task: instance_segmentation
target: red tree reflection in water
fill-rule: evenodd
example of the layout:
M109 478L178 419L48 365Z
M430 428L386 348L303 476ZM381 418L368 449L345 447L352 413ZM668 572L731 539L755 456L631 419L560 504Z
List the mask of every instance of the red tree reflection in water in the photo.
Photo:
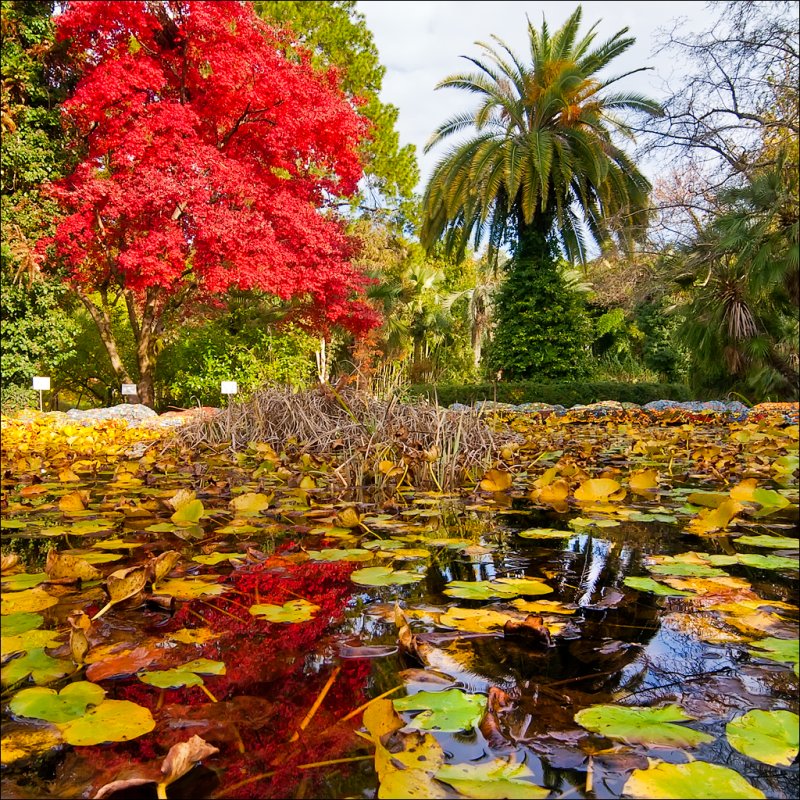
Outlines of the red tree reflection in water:
M165 630L205 627L197 615L221 637L194 650L181 647L179 656L155 668L163 669L200 657L225 661L226 675L203 677L206 685L220 703L214 704L198 686L161 691L134 679L104 686L112 697L127 699L150 708L157 723L153 733L129 743L79 749L79 754L103 772L94 782L97 786L135 764L158 765L170 747L196 733L221 750L207 762L220 776L217 797L293 797L299 791L311 797L337 766L298 770L297 766L367 753L364 742L352 732L360 724L360 715L337 726L336 722L366 700L365 689L372 665L366 660L346 660L307 730L295 742L289 742L336 667L316 651L327 629L341 620L353 586L349 579L352 565L308 562L297 564L278 556L254 567L232 573L231 582L236 591L183 605ZM257 602L281 604L299 596L320 607L309 622L285 624L266 622L250 615L248 607ZM272 775L229 792L227 788L264 772ZM208 793L194 796L210 796L212 791L207 782L199 791Z

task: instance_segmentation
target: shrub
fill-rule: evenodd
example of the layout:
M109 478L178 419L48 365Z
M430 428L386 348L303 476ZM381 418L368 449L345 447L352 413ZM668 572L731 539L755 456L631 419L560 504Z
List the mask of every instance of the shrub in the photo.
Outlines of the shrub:
M24 409L38 409L38 393L33 389L11 384L3 385L0 389L0 408L3 414L7 414Z
M579 404L589 404L605 400L634 403L641 405L660 399L683 401L694 399L688 386L680 384L592 382L558 382L548 383L526 382L500 382L496 384L487 382L478 384L444 385L419 384L409 387L409 394L437 400L440 405L447 406L456 402L470 405L478 401L487 400L516 404L531 402L539 402L568 407Z

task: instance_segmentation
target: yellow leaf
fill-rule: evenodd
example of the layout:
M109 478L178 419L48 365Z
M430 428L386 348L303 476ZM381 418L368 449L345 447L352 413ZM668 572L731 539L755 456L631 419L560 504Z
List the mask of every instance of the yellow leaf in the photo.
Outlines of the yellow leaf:
M698 516L692 519L686 528L691 532L699 534L706 534L727 528L728 524L743 507L742 505L734 500L729 499L723 502L715 509L709 509L700 512Z
M612 500L616 501L622 499L625 495L625 491L618 482L612 479L604 478L586 480L575 492L575 498L581 502L592 502Z
M743 480L730 490L730 498L738 502L754 502L753 498L753 494L757 487L758 483L757 478L749 478Z
M541 502L549 504L558 504L562 503L567 499L569 492L569 487L567 481L563 479L559 479L545 486L540 489L538 498Z
M80 477L70 468L65 468L59 472L59 480L62 482L73 482L80 481Z
M658 478L659 474L657 470L650 469L632 472L629 477L628 484L631 491L638 494L652 494L654 490L658 490Z
M362 518L354 507L350 506L343 509L336 517L336 523L339 527L352 529L358 527L361 523Z
M480 488L485 491L492 492L503 492L511 488L512 482L512 475L508 472L496 469L489 469L484 476L480 483Z
M231 500L230 503L231 508L240 514L256 514L269 507L272 497L262 493L247 492Z
M316 488L316 484L314 480L311 476L305 475L301 480L298 487L304 490L308 490Z

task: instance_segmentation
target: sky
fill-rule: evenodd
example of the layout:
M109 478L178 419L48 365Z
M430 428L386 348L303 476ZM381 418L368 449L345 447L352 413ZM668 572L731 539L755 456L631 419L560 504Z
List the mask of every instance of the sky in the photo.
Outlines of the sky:
M386 70L380 99L399 108L398 130L402 144L416 144L421 179L417 190L421 192L435 164L448 148L444 143L425 156L423 148L434 129L453 114L473 108L476 100L463 90L449 89L435 90L436 84L446 76L473 67L460 55L481 56L476 41L491 43L491 34L498 36L518 54L528 53L526 15L539 28L543 13L551 30L559 28L576 7L575 1L487 0L358 0L357 9L364 14ZM614 89L639 91L657 99L664 97L664 81L679 75L680 67L668 54L654 55L659 27L671 29L678 18L686 20L688 29L697 31L709 28L715 16L702 0L636 2L632 0L588 0L583 3L582 32L599 20L597 42L604 41L626 26L637 41L628 51L614 61L605 75L619 74L643 66L652 66L653 70L636 74L619 82ZM643 171L653 180L659 167L656 162L642 164Z

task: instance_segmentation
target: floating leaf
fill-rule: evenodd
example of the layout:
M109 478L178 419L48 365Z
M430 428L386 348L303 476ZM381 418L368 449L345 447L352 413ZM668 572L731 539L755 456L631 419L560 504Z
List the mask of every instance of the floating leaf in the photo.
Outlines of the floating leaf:
M752 643L751 646L758 649L750 651L752 655L763 658L779 662L793 664L793 668L796 675L800 675L800 641L797 639L789 640L770 637Z
M18 573L4 576L2 577L2 587L4 591L10 591L14 592L32 588L39 585L48 578L46 573Z
M216 595L224 593L226 589L224 585L205 581L200 579L182 578L172 578L162 581L159 585L159 592L165 594L170 595L179 600L190 600L203 595Z
M469 632L488 632L493 630L502 629L506 622L513 618L508 615L488 609L464 609L453 606L439 616L438 623L443 626Z
M661 798L665 800L708 800L721 798L735 800L740 798L757 800L765 798L765 794L748 783L740 774L729 768L701 761L695 761L683 764L674 764L656 760L652 760L647 770L635 769L621 790L624 796L636 798Z
M631 491L635 493L647 496L655 493L658 489L658 480L659 474L657 470L651 469L646 469L633 472L629 475L628 481L628 485Z
M689 522L687 528L690 532L698 534L706 534L727 528L728 524L743 507L740 503L730 499L727 499L716 508L705 511L701 511L700 514Z
M51 580L65 579L70 580L78 579L88 581L100 579L101 574L97 569L86 561L54 550L49 550L44 570Z
M40 614L29 612L20 612L0 617L0 635L3 637L17 635L39 627L43 623L44 619Z
M250 607L249 613L254 616L262 617L268 621L279 623L296 623L308 621L319 611L319 607L303 599L299 599L286 602L282 605L270 604L257 604Z
M485 711L487 699L484 695L468 694L458 689L451 689L439 692L423 691L411 696L393 700L394 708L398 711L422 711L409 723L410 727L426 730L455 731L470 730L477 727Z
M208 628L198 628L190 629L184 628L177 631L167 634L169 639L186 644L194 644L201 645L218 638L223 634L215 632Z
M118 570L109 574L106 580L106 586L110 600L91 620L94 621L115 605L139 594L145 587L147 580L147 571L144 566L140 565Z
M180 559L181 555L178 551L172 550L161 552L152 562L147 565L150 570L150 574L152 578L153 587L169 574Z
M484 491L495 493L504 492L511 488L512 484L512 477L510 473L506 471L495 469L488 469L480 483L480 488Z
M79 681L67 685L59 692L43 687L24 689L17 693L10 702L10 708L13 713L19 716L34 718L56 723L63 723L83 715L89 706L95 706L102 702L106 692L96 684L86 681Z
M773 535L765 535L747 535L741 536L736 539L736 543L756 547L797 550L800 545L798 539Z
M61 634L57 631L36 629L11 636L3 635L0 650L4 656L15 652L29 651L33 649L53 646L55 642Z
M522 531L517 531L516 535L523 538L538 539L561 539L568 538L574 535L573 531L558 530L549 528L538 528L536 529L530 529Z
M114 679L135 674L138 670L150 666L157 658L159 654L145 647L123 650L117 653L108 652L110 648L119 647L116 643L107 648L93 648L84 659L90 662L86 670L86 677L95 682L107 679Z
M8 765L24 759L33 759L51 751L63 742L61 733L57 727L52 726L32 728L27 726L23 727L3 724L5 734L0 742L0 759L3 765Z
M3 596L0 602L0 613L3 615L13 614L21 612L36 612L54 606L58 604L58 599L49 594L41 587L37 586L36 588L16 592Z
M197 524L203 515L205 510L202 501L195 499L181 506L172 514L171 519L173 523L180 526L184 526Z
M129 701L105 700L79 718L60 725L64 741L75 746L89 746L109 742L128 741L148 733L154 729L155 723L149 709Z
M552 588L540 580L530 579L499 579L495 581L450 581L444 590L444 594L455 597L479 600L493 597L510 598L520 595L539 595L553 592Z
M230 507L239 515L249 516L257 514L263 510L269 508L273 496L260 493L248 492L240 495L234 498L230 501Z
M726 736L730 745L743 754L761 762L774 766L791 766L800 751L798 732L800 728L800 717L795 713L784 710L771 711L753 710L733 720L726 725Z
M738 554L734 556L725 556L709 555L709 561L714 564L728 565L736 563L753 568L762 569L779 569L798 570L800 564L796 558L781 557L773 555L751 554Z
M606 705L595 705L575 713L575 721L588 730L613 739L618 739L630 744L643 744L652 746L691 747L704 743L713 741L713 737L673 723L695 720L676 705L669 705L658 708Z
M46 684L65 676L73 670L72 662L52 658L45 653L44 648L33 648L23 656L11 660L2 670L2 686L10 685L22 680L30 675L36 685Z
M587 502L610 501L615 502L624 498L626 492L616 480L605 478L598 478L596 479L590 479L582 483L575 491L575 499L581 502Z
M553 614L572 615L577 611L576 607L569 607L564 605L558 601L543 600L537 601L530 601L520 598L510 601L512 605L519 610L529 613L538 614Z
M311 550L307 551L310 558L315 561L325 561L329 562L344 561L364 561L374 559L374 554L368 550L359 548L354 548L350 549L335 549Z
M215 565L227 560L236 559L243 559L247 557L247 553L227 553L218 552L210 554L193 556L192 560L199 563L209 565Z
M474 764L468 763L442 766L435 774L436 778L452 786L459 794L471 798L485 798L489 800L501 800L506 797L512 800L525 800L529 798L546 798L550 793L550 789L539 786L525 779L533 777L533 772L525 765L502 759L495 759L489 762Z
M396 571L390 568L381 566L360 569L351 573L350 577L353 582L360 585L371 586L405 585L421 581L425 576L407 571Z
M66 512L75 512L85 510L89 501L89 493L86 491L75 491L61 497L58 504L59 510Z
M692 593L671 588L648 577L628 577L623 580L624 585L637 590L665 596L692 596Z
M350 506L343 509L336 517L336 525L342 528L351 529L356 528L360 526L362 517L354 507Z

